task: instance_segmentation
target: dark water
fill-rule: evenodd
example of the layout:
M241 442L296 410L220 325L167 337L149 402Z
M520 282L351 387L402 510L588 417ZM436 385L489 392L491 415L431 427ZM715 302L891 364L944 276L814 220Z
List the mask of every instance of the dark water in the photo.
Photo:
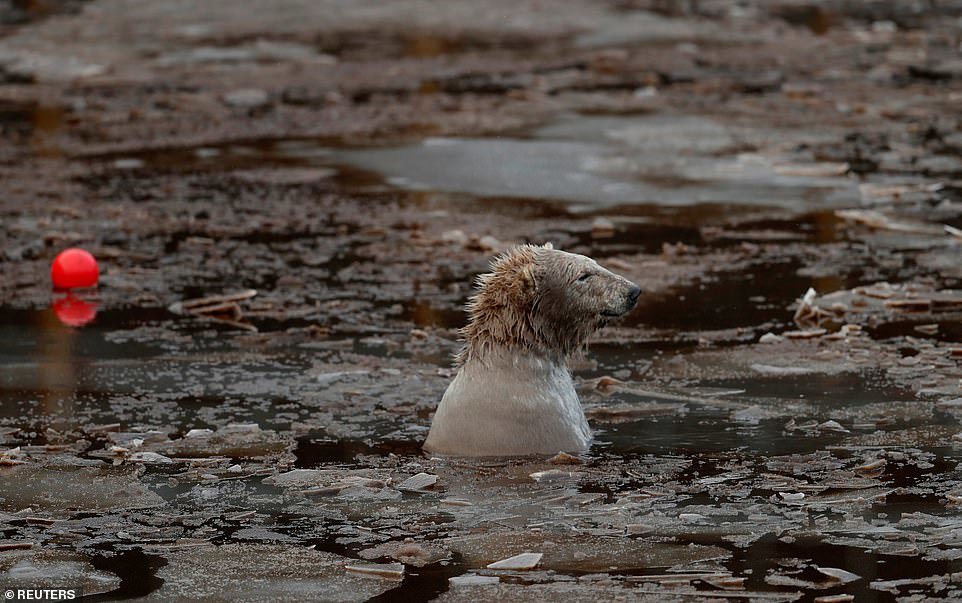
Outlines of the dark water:
M452 331L465 323L460 299L381 295L370 304L401 326L365 326L327 339L262 345L242 341L242 333L218 321L176 315L163 308L102 308L92 299L94 318L82 327L70 327L56 308L0 308L0 415L3 425L32 431L35 446L56 441L56 433L117 422L125 429L159 429L177 438L192 430L248 422L281 432L302 425L290 452L294 469L371 469L386 458L401 464L425 462L420 446L433 404L443 392L451 349L417 350L406 335L411 327ZM597 442L583 462L592 475L573 489L579 494L601 493L609 505L636 490L667 488L671 495L658 509L669 515L683 509L717 508L744 530L752 513L780 514L778 492L765 483L771 464L795 456L812 469L808 485L818 486L829 471L816 468L823 453L851 472L860 453L883 454L891 447L852 445L851 438L870 434L868 430L798 432L786 427L792 420L821 422L913 398L911 392L870 371L778 376L754 374L648 383L640 364L673 355L686 357L698 349L699 332L727 329L744 331L719 344L737 361L740 347L753 343L762 332L792 329L790 305L810 286L825 292L873 281L863 274L842 271L828 279L802 275L803 261L788 250L782 257L719 270L663 295L647 297L621 327L659 330L658 334L629 343L601 342L588 352L596 366L575 371L579 381L626 370L643 393L617 392L602 403L640 409L656 404L677 405L676 411L641 413L622 422L596 422ZM549 232L570 249L600 258L661 251L666 244L721 250L745 243L734 233L708 238L704 228L729 213L750 214L759 206L713 201L675 206L654 200L596 205L525 196L533 181L524 177L520 195L474 195L471 182L430 192L378 174L364 150L343 151L341 141L309 139L235 142L201 149L169 149L87 159L108 169L103 178L133 179L148 174L299 167L327 168L331 188L356 196L390 189L404 204L431 209L468 205L525 219L570 220L579 226ZM789 591L764 581L785 559L844 569L861 577L854 582L817 591L817 595L852 594L859 601L889 601L894 596L870 587L871 580L918 578L960 571L962 562L899 556L841 542L842 537L817 535L820 519L891 525L911 513L946 514L943 495L954 488L960 454L953 448L923 442L895 449L931 465L930 471L902 460L892 461L878 485L893 489L883 500L852 509L806 508L807 534L779 540L780 531L800 531L788 520L766 524L758 538L742 546L721 537L726 528L710 525L663 532L664 542L718 546L729 554L720 566L745 580L746 589L773 593ZM316 519L281 491L246 473L235 482L249 491L216 510L222 514L240 510L246 495L265 518L270 529L325 551L354 558L371 543L346 543L337 530L356 528L351 517ZM125 600L160 589L164 555L109 543L92 565L121 577L119 589L87 600ZM788 233L778 244L828 245L842 241L830 210L781 210L777 217L746 217L740 229ZM426 601L448 590L450 578L478 570L457 554L422 568L408 567L403 580L372 601ZM146 469L151 489L180 511L210 511L191 497L195 487L165 467ZM417 360L434 381L394 386L364 367L380 362ZM456 522L455 515L406 492L396 503L438 526ZM324 286L336 290L357 259L356 249L341 249L323 265L332 274ZM250 320L262 335L279 337L312 325L310 318ZM955 419L944 413L922 414L897 423L899 428L952 426ZM238 526L219 519L204 519L209 535L217 543L235 542ZM241 243L267 246L320 236L309 232L240 238ZM868 329L873 338L884 339L912 334L913 323L883 323ZM585 226L597 215L616 219L612 236L593 236ZM670 566L654 566L613 575L638 578L664 573ZM936 339L959 341L959 323L945 321ZM89 458L110 445L93 436L79 455ZM472 274L445 274L438 286L469 282ZM718 491L709 479L729 473L741 476ZM172 253L190 234L174 232L166 245ZM810 582L822 579L809 566L793 576ZM534 511L511 511L532 522L551 521ZM833 481L818 494L829 496L847 491ZM468 483L480 470L454 465ZM737 411L759 407L758 417L739 418ZM367 396L376 400L355 406L342 402ZM20 118L0 109L0 124ZM303 531L327 531L327 537L301 537ZM513 463L480 465L495 473ZM207 293L198 287L183 290L187 296ZM385 412L401 401L402 411Z

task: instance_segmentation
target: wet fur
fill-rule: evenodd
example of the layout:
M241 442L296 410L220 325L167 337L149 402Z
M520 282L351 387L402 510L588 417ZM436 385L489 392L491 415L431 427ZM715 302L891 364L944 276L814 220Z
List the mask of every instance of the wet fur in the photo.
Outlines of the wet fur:
M477 291L468 304L469 324L461 331L466 343L455 359L459 370L440 403L424 448L429 452L462 456L498 456L579 452L589 447L592 436L566 366L566 359L583 348L589 336L610 318L626 313L635 305L629 293L638 289L633 283L604 269L590 258L545 247L522 245L494 259L490 272L477 278Z

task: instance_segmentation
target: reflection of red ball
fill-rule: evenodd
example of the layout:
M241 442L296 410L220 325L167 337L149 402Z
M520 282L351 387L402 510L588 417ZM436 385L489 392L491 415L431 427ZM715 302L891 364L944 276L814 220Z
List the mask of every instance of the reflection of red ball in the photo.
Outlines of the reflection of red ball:
M91 322L96 317L96 305L69 295L54 301L52 305L54 312L60 321L68 326L79 327Z
M70 248L57 255L53 262L51 269L51 278L55 288L62 289L89 287L96 285L99 277L99 269L96 261L92 255L83 249L75 248Z

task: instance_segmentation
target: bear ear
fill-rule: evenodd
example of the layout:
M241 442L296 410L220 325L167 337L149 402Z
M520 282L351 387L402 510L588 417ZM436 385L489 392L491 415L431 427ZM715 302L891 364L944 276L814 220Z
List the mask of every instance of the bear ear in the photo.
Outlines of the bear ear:
M519 270L517 275L519 283L519 292L526 300L535 295L537 289L534 266L533 264L527 264Z
M544 249L553 250L554 248L551 242L547 242L542 246Z
M496 284L498 296L503 304L520 309L529 305L536 298L537 288L534 266L530 263L516 267L508 273L503 274L500 282Z
M521 307L533 300L537 291L535 268L534 246L519 246L504 253L493 261L491 272L479 278L479 287L480 291L499 303Z

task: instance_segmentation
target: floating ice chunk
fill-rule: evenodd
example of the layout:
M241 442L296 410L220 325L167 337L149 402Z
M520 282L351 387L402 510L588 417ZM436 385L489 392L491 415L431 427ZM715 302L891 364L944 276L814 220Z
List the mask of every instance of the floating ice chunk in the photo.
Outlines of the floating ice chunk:
M517 570L527 570L534 569L540 563L543 553L534 553L526 552L492 563L487 566L488 569Z
M861 579L861 576L845 570L838 568L815 566L816 570L825 575L842 584L846 584Z
M424 492L434 487L438 480L438 476L421 472L401 482L397 487L398 490L412 492Z
M169 464L174 463L172 459L158 453L146 451L148 452L135 452L130 455L127 460L131 462L150 464Z
M474 586L498 584L500 582L500 578L496 576L467 575L469 576L458 576L449 578L449 584L452 586Z
M345 565L345 571L359 574L394 580L401 580L404 575L404 566L399 563L377 564L361 563Z

